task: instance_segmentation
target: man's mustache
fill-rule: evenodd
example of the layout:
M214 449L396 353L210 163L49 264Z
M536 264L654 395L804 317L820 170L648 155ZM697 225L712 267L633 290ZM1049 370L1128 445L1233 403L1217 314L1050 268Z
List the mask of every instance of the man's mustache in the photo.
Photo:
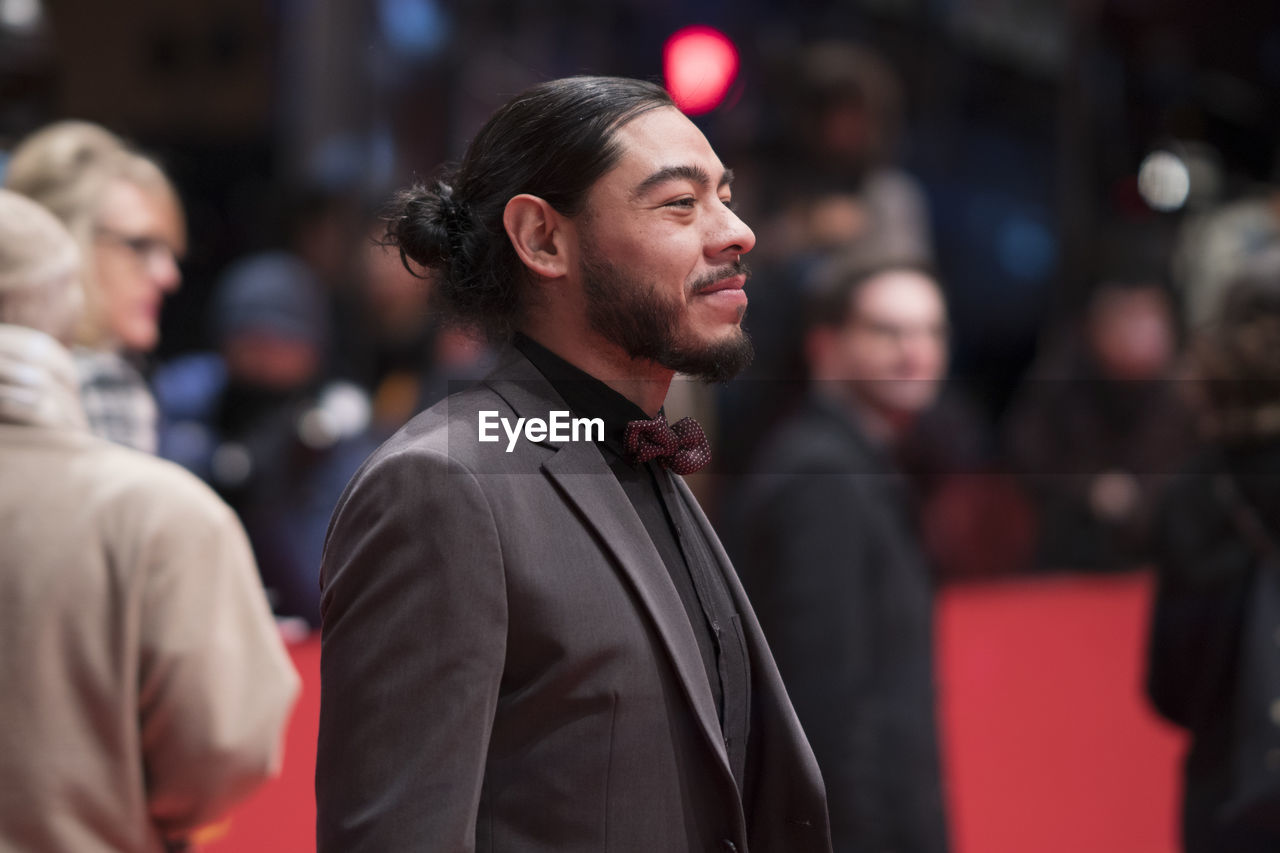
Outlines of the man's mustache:
M740 258L733 263L713 269L695 281L690 287L690 293L696 295L722 282L726 279L741 275L748 279L751 275L750 266Z

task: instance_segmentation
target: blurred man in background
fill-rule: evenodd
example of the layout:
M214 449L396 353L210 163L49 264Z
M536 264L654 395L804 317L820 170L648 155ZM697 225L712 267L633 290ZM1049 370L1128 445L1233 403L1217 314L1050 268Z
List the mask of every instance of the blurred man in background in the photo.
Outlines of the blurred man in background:
M359 300L353 308L355 323L350 316L344 318L360 341L345 355L358 368L351 373L372 396L374 429L382 438L389 437L415 414L441 400L457 387L481 379L492 366L492 352L475 336L441 322L441 313L432 305L434 275L419 277L408 272L394 248L381 243L385 222L377 220L378 233L370 231L360 250Z
M742 378L755 381L730 383L719 395L725 422L733 427L722 430L717 466L720 471L742 471L767 433L803 397L806 368L803 355L804 309L815 272L833 258L855 253L930 261L934 255L931 215L921 183L898 164L906 110L903 84L895 68L873 48L844 40L825 40L797 47L777 77L778 147L768 153L771 168L761 173L761 257L753 261L757 283L753 295L753 309L745 321L756 348L756 358Z
M907 102L899 72L872 47L842 40L828 40L806 45L795 53L790 74L785 75L788 99L782 104L788 151L777 216L770 224L776 243L767 251L797 258L830 252L874 250L893 257L931 259L934 247L928 202L919 181L897 164Z
M324 536L331 512L347 481L376 444L369 435L369 399L353 383L330 380L323 372L327 359L328 307L322 285L308 267L289 252L273 251L247 256L232 264L218 280L211 308L212 332L219 351L186 355L158 369L154 380L163 417L161 453L207 480L236 511L244 523L277 615L302 618L312 627L319 627L319 567Z
M34 199L56 215L76 239L85 262L83 276L85 311L76 333L74 355L84 407L93 432L121 444L154 453L157 448L155 403L137 366L137 359L153 350L159 341L160 307L166 295L177 289L181 279L178 260L185 252L185 221L176 191L160 167L103 128L86 122L67 121L51 125L26 138L15 150L5 173L5 187Z
M734 557L820 766L827 787L834 846L837 853L936 853L948 849L935 716L931 577L913 515L907 486L893 459L894 448L918 415L935 400L947 367L947 318L942 293L931 273L916 264L854 260L838 263L818 284L805 345L813 384L807 402L766 442L749 479L737 520Z
M1170 292L1157 276L1128 271L1104 274L1081 313L1054 331L1020 390L1007 417L1008 445L1013 467L1030 496L1038 520L1034 564L1042 570L1118 571L1142 567L1153 558L1153 514L1164 489L1192 452L1196 441L1191 414L1179 391L1178 373L1181 342Z
M0 495L0 682L0 849L52 851L155 851L182 849L195 829L212 821L279 769L282 731L299 683L270 616L245 536L230 510L200 482L174 465L91 436L77 392L74 365L63 343L70 339L81 304L79 256L74 240L47 211L24 197L0 189L0 469L6 473Z

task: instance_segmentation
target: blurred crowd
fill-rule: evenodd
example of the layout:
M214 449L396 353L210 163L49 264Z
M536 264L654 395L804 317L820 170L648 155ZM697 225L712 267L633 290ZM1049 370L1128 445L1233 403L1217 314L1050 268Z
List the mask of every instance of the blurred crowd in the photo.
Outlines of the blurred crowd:
M115 441L178 461L214 486L246 521L280 613L316 622L312 572L328 511L344 483L371 448L456 383L481 377L490 356L486 343L438 324L430 308L430 278L419 277L381 243L383 186L286 185L275 191L283 220L273 244L225 261L194 316L157 356L162 304L180 285L188 235L180 192L154 161L141 155L107 167L102 151L125 144L102 127L74 121L55 124L20 142L9 161L4 184L57 212L95 263L85 320L77 331L75 355L86 406L96 432ZM1163 487L1195 450L1196 433L1184 359L1193 329L1209 321L1232 275L1248 258L1280 239L1280 191L1261 188L1170 227L1154 213L1119 221L1084 264L1093 271L1086 292L1045 322L1033 362L1017 366L1021 381L1001 406L983 398L980 376L948 375L945 362L927 369L894 355L893 333L884 333L884 357L859 382L916 380L926 401L891 442L897 463L912 481L912 502L937 578L949 580L1037 571L1113 571L1149 564L1151 517ZM804 48L789 67L787 115L778 140L737 169L750 182L743 213L760 234L747 321L758 355L747 374L725 388L678 388L671 405L698 411L718 427L716 470L697 485L713 515L730 502L739 478L755 469L761 444L816 380L807 343L811 310L833 268L905 264L927 270L948 302L960 299L936 253L928 191L897 162L906 114L902 84L884 58L862 45L830 40ZM100 189L107 168L121 174L114 188Z
M1195 755L1212 779L1192 784L1204 813L1223 795L1214 755L1224 749L1207 694L1227 695L1231 661L1204 661L1203 679L1180 668L1211 653L1183 648L1205 624L1228 634L1241 623L1251 563L1239 549L1219 554L1231 514L1179 475L1232 471L1273 536L1280 513L1273 479L1280 440L1280 256L1280 186L1260 186L1173 222L1153 211L1118 218L1090 257L1072 259L1090 272L1088 288L1044 325L1033 362L1015 366L1022 379L1002 406L983 398L971 377L950 373L955 289L936 249L929 191L899 160L907 115L902 82L883 58L863 45L833 41L806 46L789 68L784 126L771 150L734 167L747 191L743 216L758 233L746 323L757 357L745 375L725 387L680 386L667 407L695 410L714 433L712 472L691 479L743 574L836 803L846 795L857 805L831 814L837 838L876 838L881 844L847 849L944 850L946 831L934 711L931 604L938 583L1044 572L1115 572L1154 567L1167 574L1153 649L1153 687L1160 710L1214 742ZM275 245L225 261L188 341L171 341L157 359L162 302L182 284L182 256L205 236L186 226L182 192L157 163L98 125L68 120L45 127L15 145L3 174L3 186L43 205L67 227L84 259L82 318L65 334L89 428L109 440L174 461L207 483L237 514L248 535L266 596L277 618L316 628L319 618L317 569L329 512L365 456L417 412L486 372L493 350L463 330L441 327L432 311L430 279L417 276L382 241L379 187L281 186L288 221ZM1205 613L1203 590L1227 591L1228 601ZM1202 850L1215 849L1212 833L1195 823ZM1236 849L1275 849L1248 837Z

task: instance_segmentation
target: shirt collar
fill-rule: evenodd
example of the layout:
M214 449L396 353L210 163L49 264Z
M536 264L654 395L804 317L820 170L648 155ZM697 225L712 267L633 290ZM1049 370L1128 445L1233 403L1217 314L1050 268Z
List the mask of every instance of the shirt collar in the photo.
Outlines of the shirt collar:
M604 382L587 373L522 333L517 333L513 344L551 384L576 417L599 418L604 422L604 444L620 456L625 456L624 433L628 422L639 419L648 420L648 416L641 408Z

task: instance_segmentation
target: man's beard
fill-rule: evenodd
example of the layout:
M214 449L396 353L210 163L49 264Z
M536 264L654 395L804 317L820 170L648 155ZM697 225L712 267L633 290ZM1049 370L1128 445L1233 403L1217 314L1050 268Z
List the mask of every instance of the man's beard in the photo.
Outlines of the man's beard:
M712 383L727 381L749 365L754 355L754 348L747 333L738 326L726 339L708 343L682 339L680 331L688 304L676 299L664 297L654 284L628 276L608 261L587 256L581 261L588 318L592 330L618 346L632 359L650 360L669 369ZM689 295L695 294L731 275L748 274L747 266L740 260L731 266L718 269L694 283Z

